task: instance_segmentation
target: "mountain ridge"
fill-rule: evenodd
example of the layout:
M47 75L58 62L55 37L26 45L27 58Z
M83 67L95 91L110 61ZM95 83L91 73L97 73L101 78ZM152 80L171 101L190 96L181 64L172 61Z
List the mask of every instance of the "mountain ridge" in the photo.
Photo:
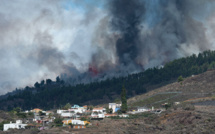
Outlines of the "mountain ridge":
M145 71L140 73L128 75L127 77L123 77L113 78L102 81L86 84L78 84L74 86L68 85L58 80L58 82L53 82L49 80L41 86L41 83L35 83L35 88L29 87L22 91L21 91L14 95L10 95L7 97L0 100L0 109L6 110L10 110L14 107L20 106L23 109L30 109L34 107L38 107L46 109L50 109L60 107L67 103L76 104L82 104L93 105L97 104L106 103L113 101L119 97L123 84L127 90L127 94L129 98L136 95L145 93L158 88L165 85L176 81L179 76L186 77L202 73L215 68L215 51L209 51L204 52L197 55L192 55L188 57L184 58L177 59L171 62L167 63L164 67L160 68L156 67L148 69Z

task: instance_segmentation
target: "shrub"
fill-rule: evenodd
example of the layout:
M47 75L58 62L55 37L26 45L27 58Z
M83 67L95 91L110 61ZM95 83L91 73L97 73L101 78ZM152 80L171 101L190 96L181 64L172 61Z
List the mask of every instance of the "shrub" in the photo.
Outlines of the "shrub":
M181 76L178 77L178 82L181 82L185 79Z
M4 131L3 130L4 123L5 124L9 123L9 121L8 121L4 121L0 123L0 130Z
M17 113L16 115L21 118L26 118L27 116L27 114L25 113Z
M72 128L73 128L73 124L71 123L67 124Z
M28 114L29 116L33 116L35 114L33 112L29 112Z
M195 109L194 105L189 104L185 104L181 107L185 110L195 110Z
M55 125L58 127L62 126L63 124L62 120L63 121L64 120L60 118L56 118L54 121Z

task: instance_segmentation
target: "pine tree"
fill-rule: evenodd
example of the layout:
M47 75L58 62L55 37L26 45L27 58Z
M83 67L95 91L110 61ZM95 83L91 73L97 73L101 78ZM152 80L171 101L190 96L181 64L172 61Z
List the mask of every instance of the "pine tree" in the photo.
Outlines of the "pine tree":
M71 107L70 103L68 103L62 108L65 110L67 110L71 108Z
M127 104L126 91L125 87L123 86L121 94L121 100L122 104L121 109L122 113L126 113L127 109Z
M182 76L179 76L178 78L178 82L182 82L184 80Z

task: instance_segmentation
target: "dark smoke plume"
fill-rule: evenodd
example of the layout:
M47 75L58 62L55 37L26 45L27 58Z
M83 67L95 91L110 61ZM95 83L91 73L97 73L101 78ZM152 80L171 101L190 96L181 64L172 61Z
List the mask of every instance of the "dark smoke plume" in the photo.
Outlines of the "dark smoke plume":
M139 42L140 35L141 29L140 30L141 23L144 19L145 11L144 3L138 0L130 1L132 0L111 0L110 7L110 13L112 14L111 27L114 31L118 31L120 33L121 37L116 41L116 45L117 55L119 58L119 62L125 65L126 66L132 63L134 63L138 55L138 50L141 42Z
M174 59L211 49L215 49L215 41L214 37L215 33L215 0L89 0L22 0L16 1L2 0L0 6L0 77L0 95L18 87L31 86L37 81L49 78L54 79L60 74L63 79L72 84L104 79L115 76L121 76L142 71L148 68L162 65Z
M200 1L192 0L110 0L108 5L110 19L108 20L109 24L109 29L118 36L114 43L115 48L115 52L117 67L127 72L131 72L143 70L152 67L162 65L174 59L184 56L186 56L206 50L211 48L213 46L208 41L206 34L205 20L201 18L211 16L203 13L209 10L213 12L215 11L211 9L207 9L210 4L214 4L214 2L210 0L198 0ZM94 57L92 61L95 64L99 64L102 62L95 62L97 61ZM109 45L113 44L103 43ZM102 59L105 61L105 58Z

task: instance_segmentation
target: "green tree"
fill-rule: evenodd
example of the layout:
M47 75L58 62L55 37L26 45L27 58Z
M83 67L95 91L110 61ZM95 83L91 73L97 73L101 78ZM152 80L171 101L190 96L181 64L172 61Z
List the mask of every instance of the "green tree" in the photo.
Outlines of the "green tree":
M121 109L122 113L126 113L127 109L127 104L126 91L125 87L123 86L121 94L121 100L122 104Z
M34 85L35 88L40 88L40 85L37 81Z
M71 123L67 124L72 128L73 128L73 124Z
M16 114L21 112L21 108L19 107L17 107L13 109L12 112Z
M181 82L185 79L181 76L178 77L178 82Z
M107 113L112 114L113 113L113 109L111 108L106 107L106 111Z
M68 103L62 108L65 110L67 110L71 108L71 107L70 103Z
M62 84L65 84L64 80L62 80L61 79L60 84L64 85Z
M166 110L171 107L171 104L167 103L164 105L164 106Z
M45 81L43 79L40 84L42 87L45 83Z
M41 111L39 111L39 115L42 116L46 114Z
M122 114L122 112L123 111L119 110L117 112L118 116L120 114Z
M88 111L89 110L93 110L93 106L87 106Z
M49 85L53 82L52 81L51 79L46 79L46 84Z
M59 83L61 82L60 77L58 75L56 78L56 82Z
M55 125L58 127L62 126L63 124L62 120L63 122L63 119L61 118L56 118L54 121Z
M120 102L120 98L116 98L114 101L115 103L119 103Z
M33 116L35 114L33 112L29 112L28 114L29 116Z
M4 124L8 124L10 122L8 121L2 121L0 124L0 131L1 129L3 132L3 128Z
M27 117L27 114L25 113L16 113L16 114L19 118L23 118L23 119Z

